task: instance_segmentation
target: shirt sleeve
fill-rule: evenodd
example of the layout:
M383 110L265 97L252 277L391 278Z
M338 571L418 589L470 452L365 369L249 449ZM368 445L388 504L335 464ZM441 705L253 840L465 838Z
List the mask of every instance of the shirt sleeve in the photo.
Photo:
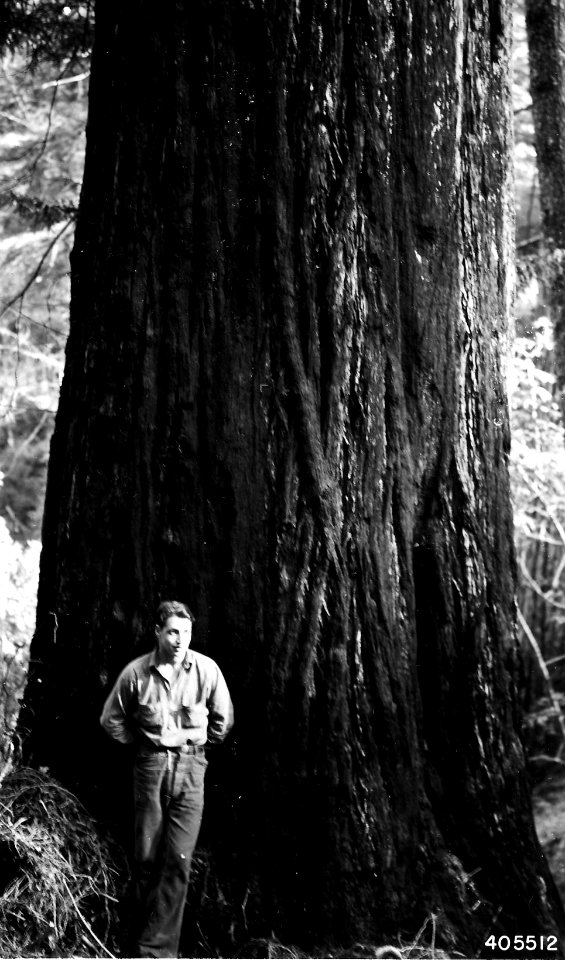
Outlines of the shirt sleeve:
M129 724L130 713L135 690L135 686L130 675L127 670L121 673L105 703L100 720L102 727L111 738L123 744L131 744L135 739Z
M207 736L210 743L218 743L224 740L233 725L234 719L233 706L226 682L220 670L216 665L217 674L207 702L207 706L209 711Z

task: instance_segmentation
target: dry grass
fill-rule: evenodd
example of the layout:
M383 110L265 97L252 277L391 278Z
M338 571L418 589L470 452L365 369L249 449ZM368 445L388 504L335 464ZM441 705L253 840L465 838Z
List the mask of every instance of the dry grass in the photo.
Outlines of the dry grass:
M100 837L96 825L74 796L46 775L22 766L8 772L0 786L0 957L76 956L89 957L113 956L110 930L117 929L116 916L117 899L122 885L115 863L124 859Z

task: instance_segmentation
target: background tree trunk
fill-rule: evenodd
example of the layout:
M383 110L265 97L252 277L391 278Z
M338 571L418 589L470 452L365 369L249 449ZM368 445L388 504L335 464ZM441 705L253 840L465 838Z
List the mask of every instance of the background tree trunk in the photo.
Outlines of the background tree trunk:
M179 3L138 0L132 30L132 6L118 1L98 6L84 185L73 260L73 288L67 364L51 455L33 666L21 719L27 757L53 771L95 805L118 794L96 726L99 707L120 666L150 645L153 608L160 597L185 598L196 612L195 643L219 661L236 696L237 732L212 771L208 815L217 871L250 927L305 941L415 932L427 913L441 911L444 942L476 956L490 929L549 934L562 919L533 829L515 706L514 563L507 474L508 422L501 364L509 291L506 269L511 249L507 180L509 29L506 4L441 2Z
M562 0L525 0L532 104L544 234L548 249L547 254L549 297L555 334L555 369L563 414L565 415L565 11Z

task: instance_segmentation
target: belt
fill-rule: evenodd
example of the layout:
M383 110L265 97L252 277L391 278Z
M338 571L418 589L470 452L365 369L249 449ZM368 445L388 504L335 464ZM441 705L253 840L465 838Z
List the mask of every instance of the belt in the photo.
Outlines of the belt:
M205 750L204 745L196 745L191 743L187 743L178 747L166 748L166 749L176 753L183 754L199 755L204 754Z
M173 747L159 747L147 744L143 744L138 748L138 752L145 755L160 752L169 754L186 755L202 755L206 752L204 745L198 745L191 743L186 743Z

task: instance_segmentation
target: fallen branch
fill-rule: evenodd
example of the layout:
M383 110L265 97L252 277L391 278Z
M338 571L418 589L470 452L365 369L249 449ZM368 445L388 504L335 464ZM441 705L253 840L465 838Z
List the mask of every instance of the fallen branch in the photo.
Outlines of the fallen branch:
M41 86L41 89L46 89L52 87L56 87L68 84L79 82L86 79L90 76L90 71L88 71L67 78L44 82Z

